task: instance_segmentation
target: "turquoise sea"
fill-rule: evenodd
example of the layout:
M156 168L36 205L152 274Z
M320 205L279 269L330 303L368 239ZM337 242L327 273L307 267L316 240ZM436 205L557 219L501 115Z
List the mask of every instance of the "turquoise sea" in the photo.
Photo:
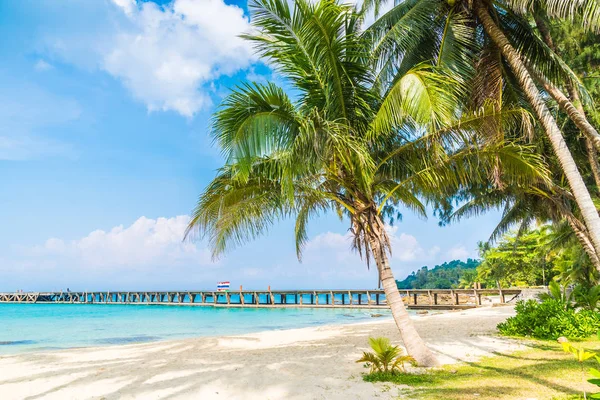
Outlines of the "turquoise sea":
M389 311L381 310L334 308L232 308L191 306L71 304L0 304L0 354L79 347L98 346L175 339L202 336L216 336L242 334L270 330L287 329L332 324L340 324L372 320L372 314L389 315Z

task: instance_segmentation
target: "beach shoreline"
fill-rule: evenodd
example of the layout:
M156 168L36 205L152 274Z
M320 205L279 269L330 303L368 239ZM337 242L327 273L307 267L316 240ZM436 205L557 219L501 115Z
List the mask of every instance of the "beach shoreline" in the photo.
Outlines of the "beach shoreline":
M361 399L397 397L397 393L382 392L381 385L362 382L361 374L366 371L362 365L355 363L364 350L368 350L368 336L387 336L395 343L402 344L392 318L382 317L354 323L269 331L231 336L201 337L99 347L89 347L22 353L0 356L0 398L5 399L194 399L333 399L352 398ZM512 352L520 347L517 342L494 335L496 325L514 313L512 307L486 307L482 308L413 317L417 328L430 347L437 353L443 363L470 361L499 352Z

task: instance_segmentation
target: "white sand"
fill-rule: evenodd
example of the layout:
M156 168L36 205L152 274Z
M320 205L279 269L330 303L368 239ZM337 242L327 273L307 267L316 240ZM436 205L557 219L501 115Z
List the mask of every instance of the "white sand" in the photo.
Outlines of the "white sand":
M41 399L245 399L386 399L399 397L399 389L389 390L388 385L362 382L361 374L366 371L363 365L354 362L368 346L368 336L386 336L401 345L400 337L392 320L375 320L367 323L268 332L232 337L199 338L165 342L23 354L0 357L0 400ZM470 361L485 356L513 351L519 347L518 343L494 336L496 324L514 313L511 307L483 308L414 318L417 329L444 363Z

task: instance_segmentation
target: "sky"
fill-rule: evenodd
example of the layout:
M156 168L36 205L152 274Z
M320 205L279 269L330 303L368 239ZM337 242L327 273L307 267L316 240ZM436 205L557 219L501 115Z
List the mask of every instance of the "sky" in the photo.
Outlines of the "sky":
M351 251L347 230L349 223L329 214L311 221L309 241L301 263L296 259L292 221L279 222L264 236L214 260L206 241L182 241L184 231L199 194L223 162L209 135L210 116L232 87L246 81L275 80L272 70L257 58L251 45L238 36L251 28L245 0L178 0L157 2L128 0L0 0L0 156L0 291L89 290L130 290L215 289L217 281L230 281L233 289L241 285L248 289L367 288L377 287L377 273ZM391 262L396 277L403 280L412 270L452 260L476 256L477 242L488 238L500 215L496 212L441 228L432 215L426 221L404 211L403 221L389 228L393 246Z

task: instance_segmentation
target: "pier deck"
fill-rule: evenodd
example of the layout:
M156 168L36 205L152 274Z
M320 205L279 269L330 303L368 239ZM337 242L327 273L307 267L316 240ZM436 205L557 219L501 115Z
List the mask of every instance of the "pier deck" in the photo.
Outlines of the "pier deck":
M114 304L161 305L230 307L336 307L363 308L388 308L383 290L296 290L294 291L230 291L226 292L208 291L138 291L50 292L0 293L0 303ZM431 289L400 290L404 301L408 308L421 309L453 309L474 308L481 305L488 296L499 296L500 304L512 301L522 293L520 289Z

